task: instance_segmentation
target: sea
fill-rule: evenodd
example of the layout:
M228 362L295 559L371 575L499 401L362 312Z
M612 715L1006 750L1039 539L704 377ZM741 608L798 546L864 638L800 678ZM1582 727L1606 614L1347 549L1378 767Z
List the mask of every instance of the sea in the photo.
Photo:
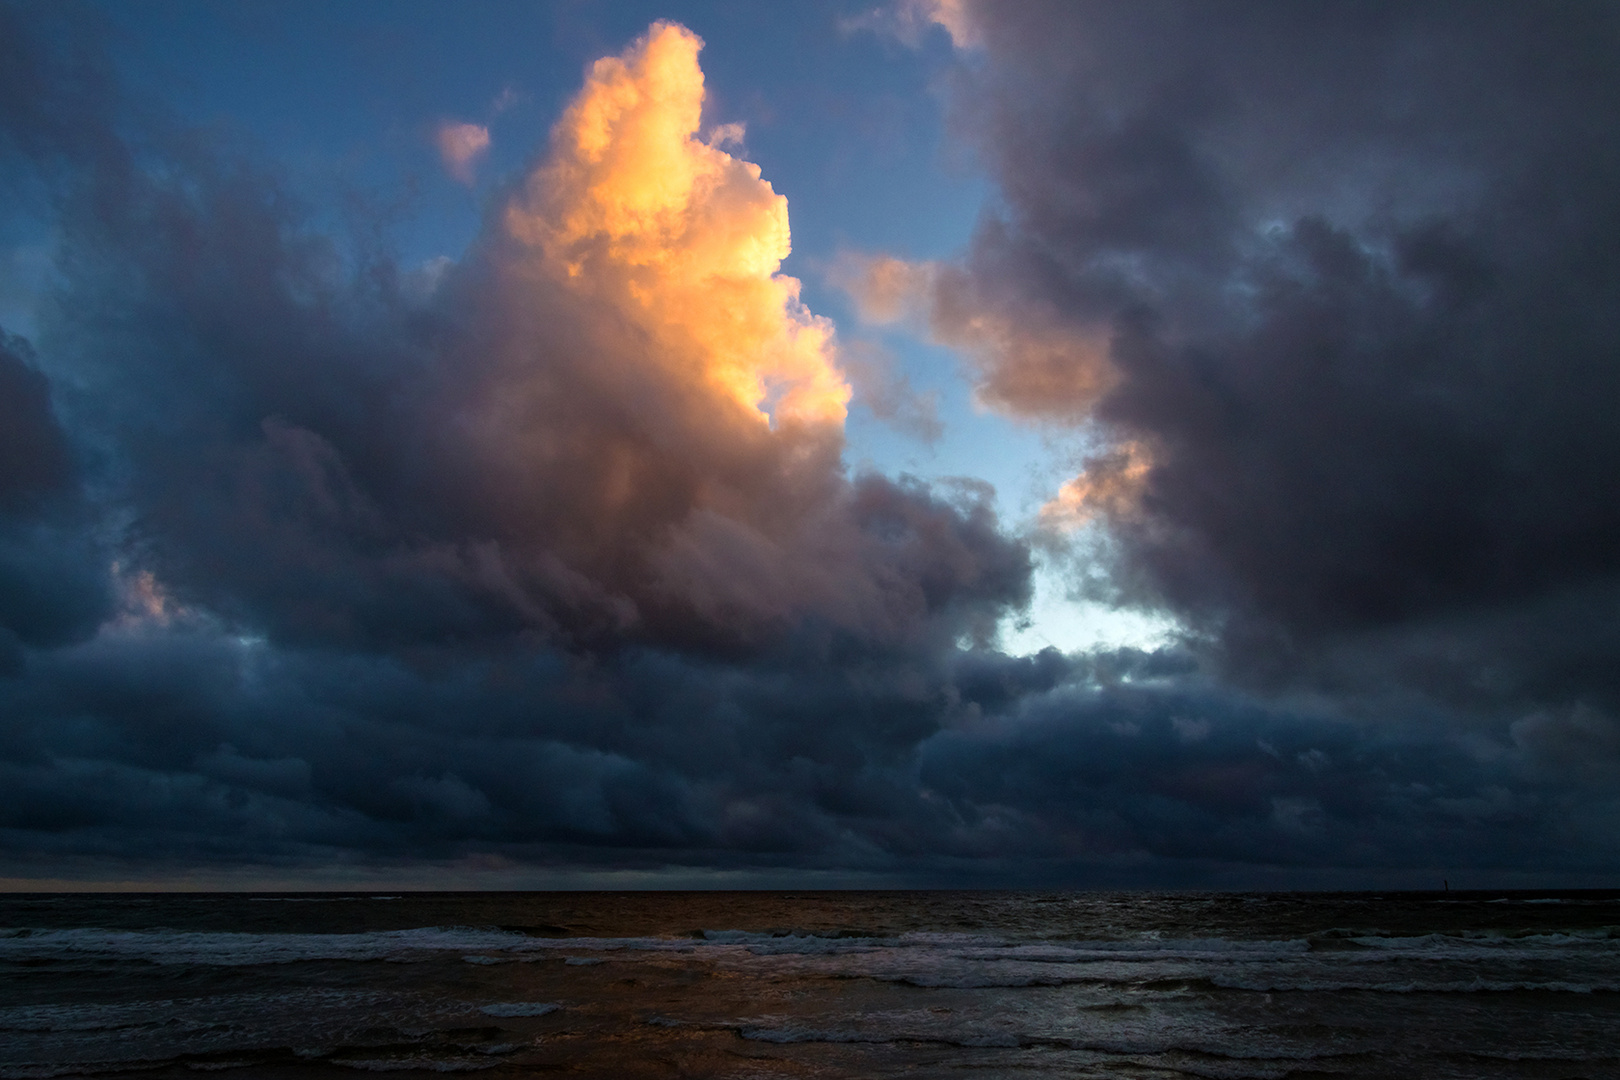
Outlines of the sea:
M1620 892L1282 894L929 892L726 892L86 895L0 895L0 1078L222 1074L243 1080L463 1073L591 1078L1052 1078L1620 1078Z

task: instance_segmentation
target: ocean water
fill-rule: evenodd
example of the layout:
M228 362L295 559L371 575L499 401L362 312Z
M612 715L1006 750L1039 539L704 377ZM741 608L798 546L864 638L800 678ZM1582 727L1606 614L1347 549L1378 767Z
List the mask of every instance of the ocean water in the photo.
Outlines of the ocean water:
M1620 893L1501 894L711 893L0 896L0 1079L91 1075L305 1077L476 1072L493 1076L650 1077L1113 1077L1620 1078Z

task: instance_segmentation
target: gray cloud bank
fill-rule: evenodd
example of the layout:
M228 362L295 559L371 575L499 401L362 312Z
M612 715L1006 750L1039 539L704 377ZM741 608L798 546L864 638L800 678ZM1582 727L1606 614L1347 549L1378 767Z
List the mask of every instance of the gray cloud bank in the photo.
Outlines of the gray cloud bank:
M56 279L33 341L0 338L0 853L13 876L140 876L254 865L294 880L338 863L842 871L929 883L1416 882L1447 866L1501 879L1600 880L1620 863L1620 701L1616 700L1616 363L1615 75L1609 9L1572 7L1539 18L1420 8L1299 9L1027 4L981 10L985 54L964 64L960 122L1001 184L1003 202L951 279L968 303L1109 334L1116 381L1093 405L1103 424L1154 449L1143 498L1110 523L1117 595L1177 612L1197 633L1173 649L1013 658L988 647L995 623L1028 602L1031 555L976 490L844 473L837 430L787 419L769 426L679 364L687 345L623 320L610 290L580 292L508 227L512 207L543 217L531 189L502 195L472 250L427 288L364 237L323 235L308 204L250 153L135 114L72 20L42 8L0 8L0 173L56 236ZM1008 402L1025 371L987 369ZM712 212L766 205L752 188Z
M1620 24L1612 4L1566 4L1553 16L1504 5L1071 4L976 7L989 57L965 82L962 123L979 142L1005 197L939 303L1036 312L1107 340L1112 383L1082 405L1117 437L1135 442L1154 461L1139 498L1111 517L1120 562L1112 581L1129 597L1169 606L1219 637L1228 660L1250 674L1287 679L1331 653L1339 665L1410 662L1387 676L1461 694L1486 671L1497 690L1589 697L1613 708L1620 546L1620 432L1609 416L1619 396L1620 159L1606 133L1620 120L1620 85L1611 62ZM1054 373L1015 354L985 370L987 396L1032 416L1074 403L1020 392ZM1068 385L1087 386L1082 361Z

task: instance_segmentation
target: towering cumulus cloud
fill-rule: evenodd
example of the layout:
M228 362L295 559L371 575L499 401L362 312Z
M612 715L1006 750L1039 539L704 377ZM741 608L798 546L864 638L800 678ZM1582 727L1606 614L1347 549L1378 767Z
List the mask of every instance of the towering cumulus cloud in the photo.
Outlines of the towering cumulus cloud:
M767 420L763 406L787 425L840 425L850 393L834 362L831 324L801 307L797 280L777 273L791 246L787 203L752 165L698 138L704 93L697 36L678 24L658 23L625 56L599 60L554 134L552 158L530 180L525 200L509 209L506 220L514 236L537 251L545 271L582 295L607 303L646 334L661 373L676 381L696 384ZM706 410L728 424L726 405L716 401ZM737 137L734 127L716 135Z
M331 243L300 228L273 187L202 160L184 162L191 188L140 172L109 175L70 215L80 306L57 312L57 352L98 399L88 408L131 463L119 476L134 507L143 561L181 600L290 640L384 646L462 642L522 632L593 648L628 641L729 649L763 642L811 621L871 640L986 631L1021 591L1022 549L998 537L982 504L956 506L874 476L851 483L840 462L847 385L838 369L833 328L799 303L797 281L778 272L789 247L787 205L752 164L699 137L704 90L695 34L660 22L622 56L599 60L553 132L549 151L462 262L446 270L424 303L386 270L336 278ZM128 265L129 277L101 275L111 251ZM125 350L106 347L117 323Z
M479 476L538 496L505 526L516 543L548 534L547 546L633 604L637 619L680 607L735 630L798 610L814 610L849 625L879 617L886 602L862 568L867 555L838 464L848 387L837 367L832 325L803 308L797 280L777 272L790 247L787 204L751 164L698 137L704 91L697 36L676 24L658 23L622 57L600 59L553 133L551 153L500 219L484 265L468 272L493 283L501 309L485 315L497 339L475 338L466 367L497 357L471 407L479 445Z

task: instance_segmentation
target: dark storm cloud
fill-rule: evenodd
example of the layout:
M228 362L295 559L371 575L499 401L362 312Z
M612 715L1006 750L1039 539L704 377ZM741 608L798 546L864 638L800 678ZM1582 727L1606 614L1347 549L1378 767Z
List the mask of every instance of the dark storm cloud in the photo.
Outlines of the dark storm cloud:
M941 733L923 748L921 777L928 790L961 809L961 830L986 854L1017 850L1045 857L1111 855L1272 866L1319 866L1328 851L1338 867L1605 867L1617 854L1603 831L1593 831L1571 846L1568 834L1615 816L1613 721L1587 712L1523 721L1505 740L1464 740L1434 716L1407 715L1404 724L1359 722L1243 701L1224 691L1073 688L1028 702L1018 722L981 731ZM1584 790L1571 792L1568 769L1543 767L1566 741L1597 753Z
M26 510L69 487L74 479L70 448L52 413L48 380L25 357L27 350L25 343L8 335L0 337L0 508L13 513Z
M49 382L33 363L27 343L0 330L0 673L21 664L19 645L42 646L61 644L90 635L109 610L108 584L89 514L80 497L78 470L71 447L53 412Z
M99 640L37 660L29 681L0 685L0 704L13 719L0 752L0 824L14 860L56 858L305 866L341 860L450 860L474 851L538 865L835 868L908 875L914 881L1194 882L1259 866L1293 881L1321 866L1376 875L1469 866L1476 873L1592 873L1612 865L1619 727L1589 708L1535 714L1501 738L1460 737L1435 715L1404 725L1362 722L1240 699L1219 688L1189 684L1185 657L1123 653L1080 659L963 654L945 663L815 663L803 656L740 664L632 650L607 663L516 649L432 672L381 656L280 650L202 630Z
M556 207L588 165L560 150L492 205L485 231L461 263L404 269L368 240L317 230L321 210L241 149L130 114L69 24L0 7L0 107L9 175L48 180L57 274L33 347L8 337L1 355L0 622L11 636L0 673L0 846L9 872L126 875L230 864L282 868L493 857L539 866L855 869L928 881L1189 881L1187 866L1402 871L1452 864L1576 874L1612 867L1619 738L1612 708L1556 690L1602 672L1610 644L1584 629L1523 641L1520 618L1585 627L1605 608L1584 571L1562 569L1478 619L1425 623L1406 651L1342 636L1343 668L1387 689L1394 725L1323 696L1306 707L1233 692L1204 671L1196 648L1008 658L982 644L999 619L1028 601L1030 550L999 527L985 489L844 474L822 324L782 300L789 287L768 273L733 273L722 224L775 227L776 197L717 147L676 146L721 195L674 208L702 224L670 263L726 269L729 303L693 306L685 277L653 280L615 252L608 206L595 234L560 237ZM1369 362L1368 387L1318 424L1277 410L1338 397L1310 380L1346 376L1331 348L1292 385L1277 370L1314 288L1362 313L1366 355L1506 278L1457 224L1391 224L1433 286L1343 249L1346 225L1302 213L1256 239L1236 225L1254 208L1180 139L1224 98L1180 84L1152 99L1150 131L1089 147L1072 66L1022 63L1068 31L1032 6L986 24L991 82L1021 70L1035 95L995 120L1010 217L949 280L959 304L1011 304L994 334L1038 327L1045 345L1022 353L1054 387L1068 325L1108 320L1122 377L1100 407L1110 423L1172 449L1199 435L1211 486L1285 424L1338 431L1357 469L1428 491L1379 449L1409 422L1370 404L1399 379ZM1321 494L1284 466L1349 485L1303 435L1251 482L1313 503L1218 530L1197 514L1194 456L1156 456L1146 523L1127 539L1125 571L1194 615L1232 610L1309 634L1386 623L1321 601ZM750 409L752 357L717 354L704 318L763 310L745 329L773 351L774 424ZM1437 705L1414 687L1487 638L1497 643L1474 700ZM1276 561L1275 601L1247 597L1248 549ZM1148 88L1193 50L1191 29L1180 53L1138 47ZM1481 726L1466 709L1498 710L1505 683L1536 700ZM1059 190L1071 158L1113 185ZM1437 401L1461 398L1444 351L1433 365ZM1198 394L1238 408L1254 439L1230 449L1232 419ZM1251 129L1221 150L1263 172ZM1134 85L1105 102L1111 122L1132 123ZM637 322L625 281L657 300L658 318ZM996 368L1003 404L1040 400ZM1109 25L1124 58L1134 17L1120 10ZM636 49L595 75L636 79ZM658 39L677 62L694 43L671 28ZM1346 162L1400 172L1402 161L1352 153ZM1253 518L1262 490L1226 493ZM1279 149L1267 168L1316 169ZM1465 588L1419 608L1452 612ZM1286 11L1244 33L1294 26ZM1241 294L1238 322L1213 297ZM1301 133L1321 119L1297 100ZM1483 307L1476 340L1500 328Z
M1106 351L1002 348L983 363L983 395L1008 410L1065 424L1083 412L1153 462L1135 501L1100 505L1120 545L1117 585L1128 599L1168 606L1219 640L1231 658L1282 676L1324 649L1365 650L1367 636L1429 624L1455 642L1474 619L1483 633L1450 677L1457 685L1533 649L1511 637L1558 635L1573 652L1536 661L1571 669L1559 693L1615 699L1615 580L1620 571L1620 429L1611 416L1620 393L1620 154L1611 133L1620 127L1619 20L1612 4L1568 4L1551 11L1502 4L1029 4L974 7L986 53L963 71L958 112L1002 187L1003 210L984 223L966 264L938 272L932 319L945 336L963 311L1021 326L1065 322L1076 341L1106 341ZM1574 655L1594 649L1608 658L1603 669ZM1074 395L1051 392L1061 374Z

